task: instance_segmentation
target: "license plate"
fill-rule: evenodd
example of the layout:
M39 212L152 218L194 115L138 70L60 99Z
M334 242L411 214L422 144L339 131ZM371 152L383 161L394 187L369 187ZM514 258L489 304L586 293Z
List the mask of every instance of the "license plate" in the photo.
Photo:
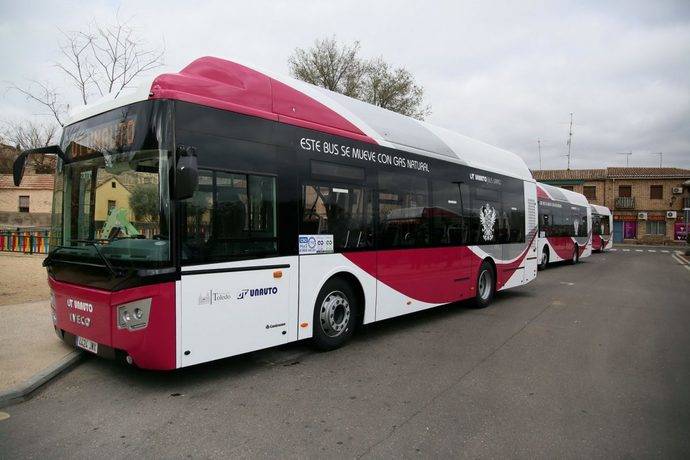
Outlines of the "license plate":
M77 337L76 340L76 344L78 347L93 353L97 353L98 347L98 343L82 337Z

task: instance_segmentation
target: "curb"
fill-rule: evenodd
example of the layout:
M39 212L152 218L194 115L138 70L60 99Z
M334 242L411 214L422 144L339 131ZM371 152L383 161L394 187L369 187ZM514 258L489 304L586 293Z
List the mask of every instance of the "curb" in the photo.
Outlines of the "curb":
M74 366L83 358L84 354L78 350L74 350L54 364L35 374L23 383L0 393L0 408L22 401L30 394L63 372Z

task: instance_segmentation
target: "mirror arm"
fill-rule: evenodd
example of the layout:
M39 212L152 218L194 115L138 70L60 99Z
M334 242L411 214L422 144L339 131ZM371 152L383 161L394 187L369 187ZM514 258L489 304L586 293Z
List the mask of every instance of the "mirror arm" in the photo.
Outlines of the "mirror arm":
M19 186L23 177L26 160L29 155L36 154L51 154L56 155L66 163L70 162L59 145L53 145L51 146L41 147L22 151L15 160L13 166L13 177L15 186Z

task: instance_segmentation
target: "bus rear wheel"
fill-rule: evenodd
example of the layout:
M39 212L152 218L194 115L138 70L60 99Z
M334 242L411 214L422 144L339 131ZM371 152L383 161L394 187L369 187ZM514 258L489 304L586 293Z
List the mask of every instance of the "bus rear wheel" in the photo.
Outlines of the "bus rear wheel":
M573 252L573 256L571 262L573 264L577 264L579 261L579 248L577 244L575 244Z
M358 300L351 286L344 279L333 278L324 285L316 299L313 321L313 343L316 348L322 350L332 350L340 347L352 337L359 314Z
M539 264L538 267L539 270L545 270L549 262L549 251L547 247L545 246L542 251L542 256Z
M484 308L488 306L493 299L495 292L495 274L491 263L485 260L482 263L479 270L476 285L476 295L473 302L474 308Z

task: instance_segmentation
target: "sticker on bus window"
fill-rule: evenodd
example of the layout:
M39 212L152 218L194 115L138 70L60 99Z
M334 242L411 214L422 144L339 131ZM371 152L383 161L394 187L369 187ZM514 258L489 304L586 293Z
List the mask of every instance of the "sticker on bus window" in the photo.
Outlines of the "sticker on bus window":
M320 235L299 235L299 255L312 254L333 253L334 245L334 239L332 234L324 234Z

